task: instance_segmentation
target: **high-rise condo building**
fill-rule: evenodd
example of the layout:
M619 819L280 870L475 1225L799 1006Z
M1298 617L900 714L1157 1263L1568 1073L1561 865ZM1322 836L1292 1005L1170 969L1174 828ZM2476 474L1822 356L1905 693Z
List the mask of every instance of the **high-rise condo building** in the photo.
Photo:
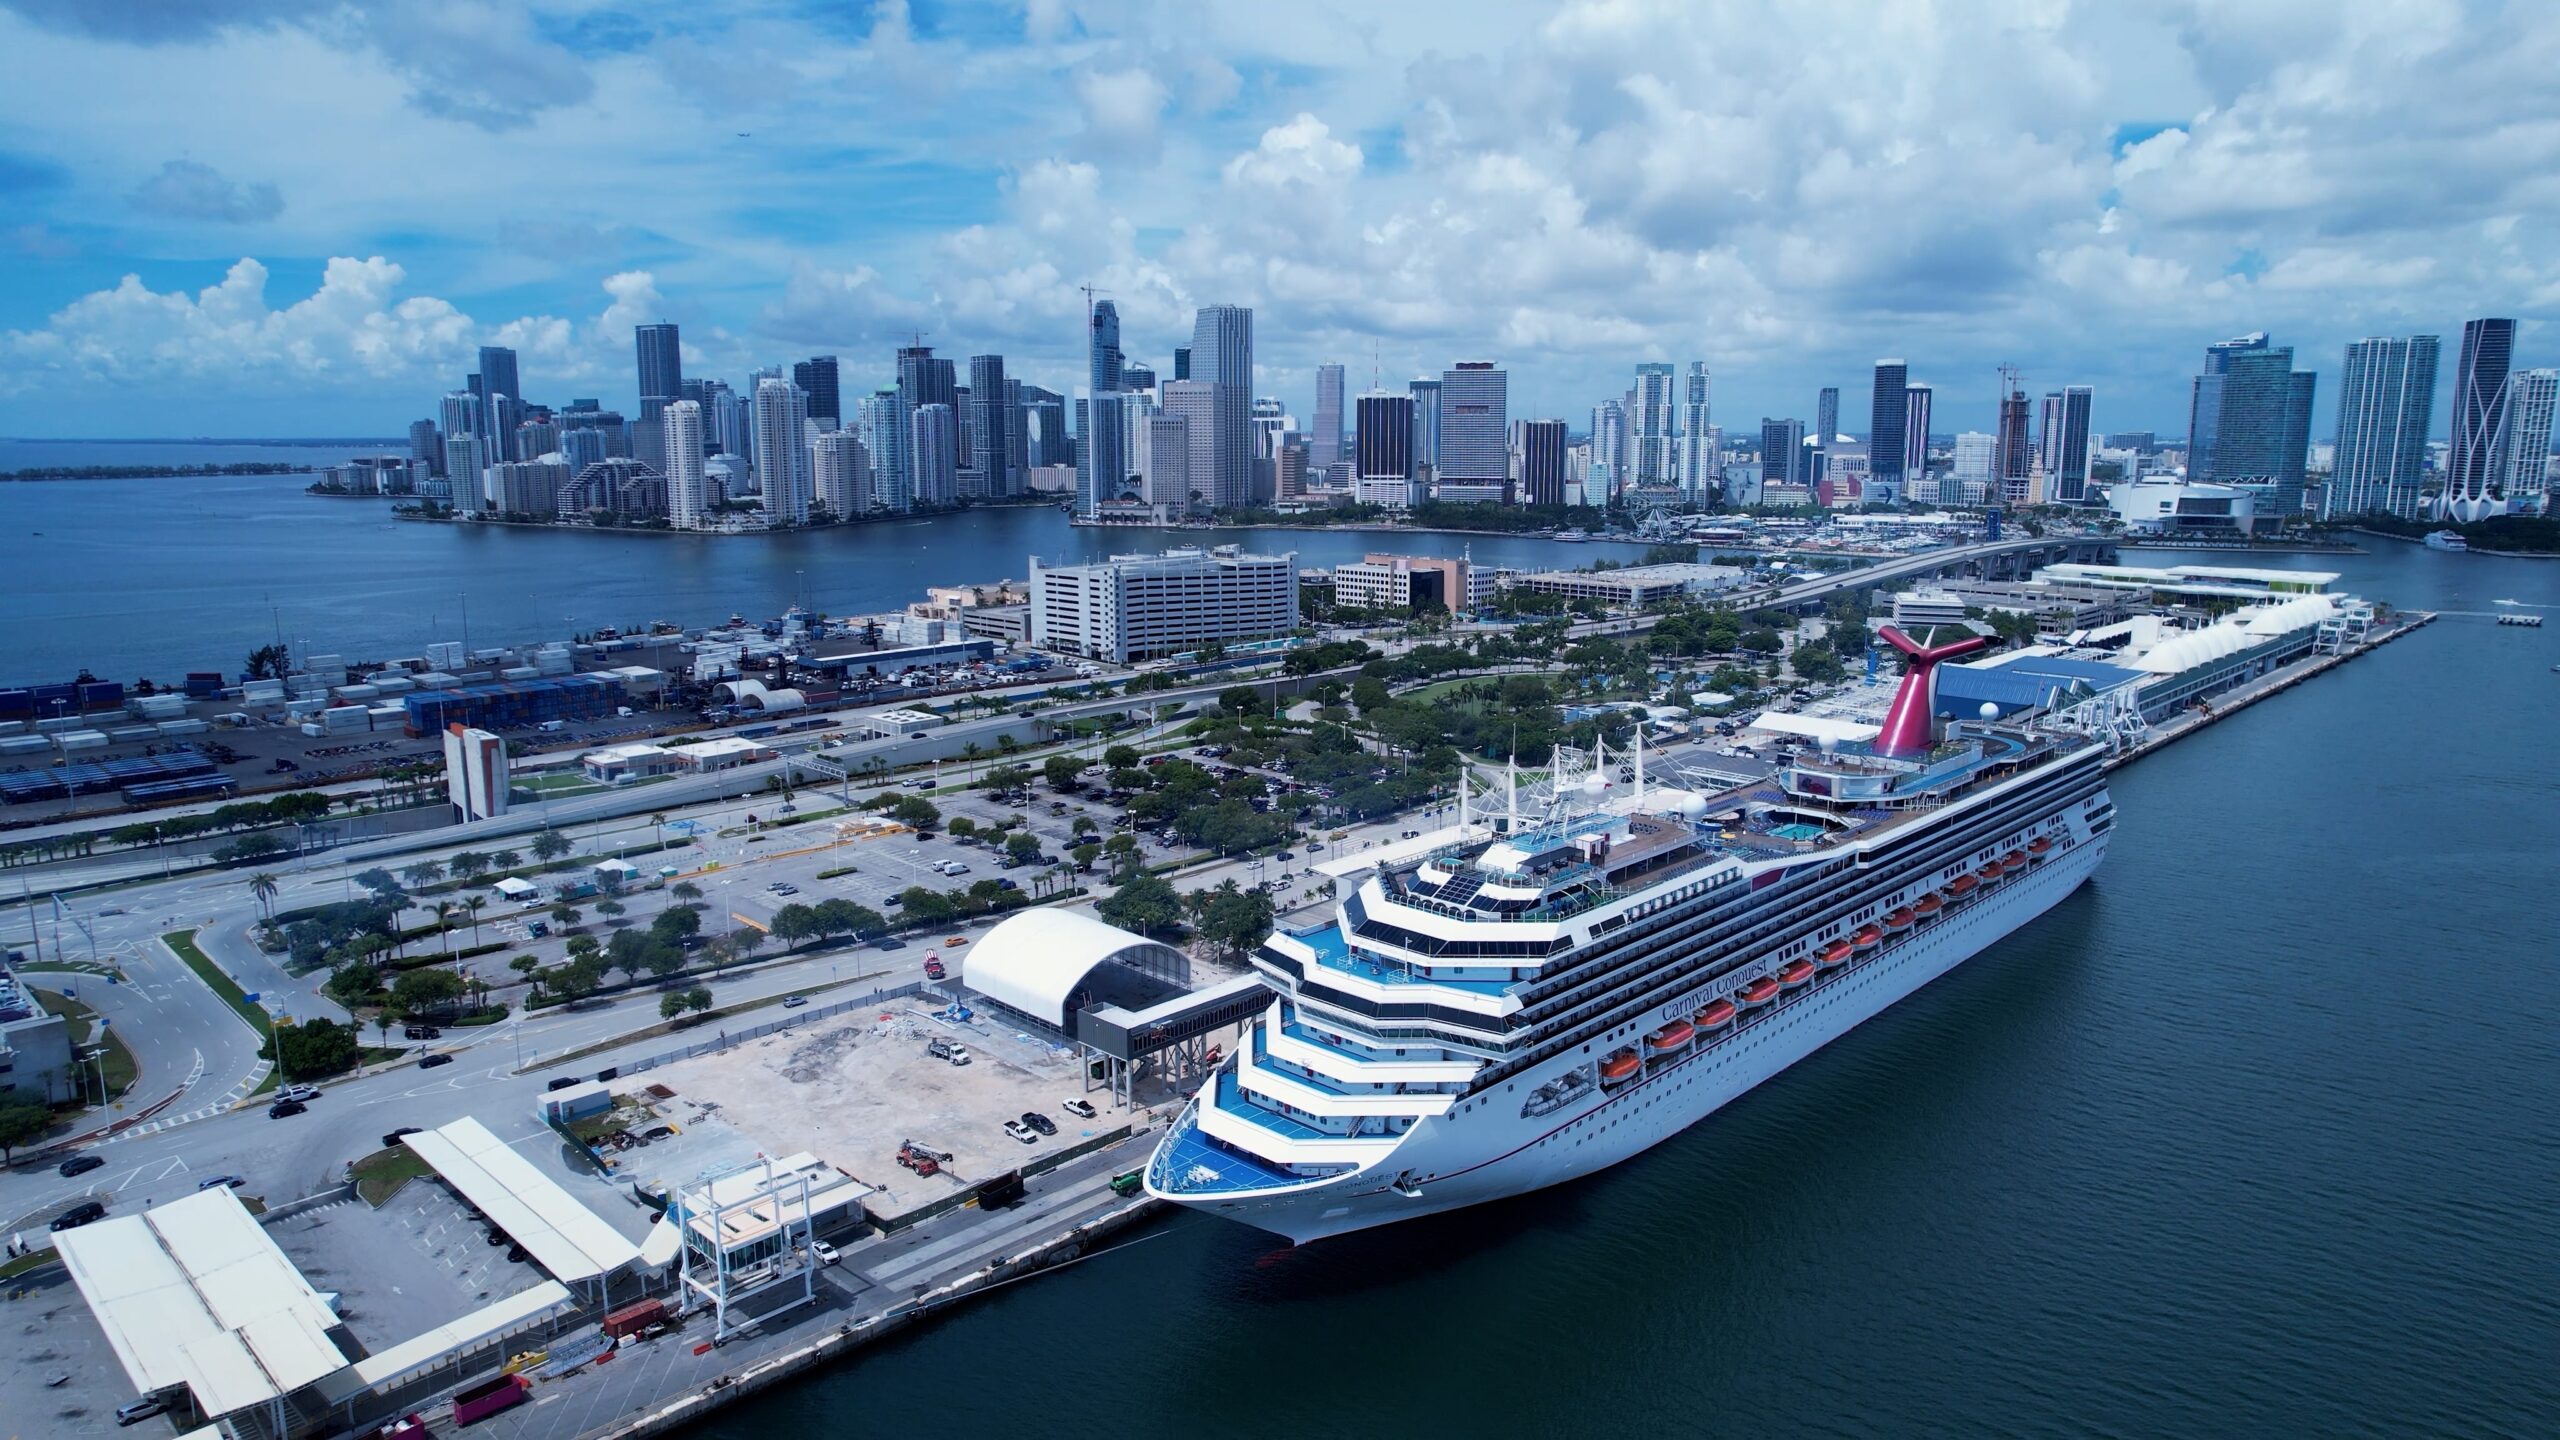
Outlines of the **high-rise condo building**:
M871 474L870 499L874 507L902 514L914 508L914 489L911 472L892 468L887 461L889 437L904 429L904 413L895 390L881 390L856 402L855 428L864 445L865 461Z
M1835 386L1820 387L1817 398L1817 417L1814 436L1823 448L1829 448L1839 434L1839 389Z
M1239 508L1252 503L1252 484L1253 312L1247 307L1215 304L1197 310L1188 366L1192 383L1206 382L1217 387L1210 452L1212 457L1208 488L1211 507L1221 509Z
M846 428L821 432L810 437L811 469L815 501L838 520L861 516L869 512L870 482L868 457L857 429Z
M1318 367L1316 381L1316 397L1312 431L1310 436L1311 464L1320 468L1329 468L1343 456L1344 372L1340 364L1325 364Z
M1673 366L1662 361L1638 364L1628 420L1632 453L1630 481L1636 486L1663 487L1673 485L1677 478L1676 453L1676 407Z
M2443 488L2443 508L2448 517L2469 522L2499 513L2496 491L2507 426L2507 381L2511 366L2516 320L2492 317L2466 321L2455 374L2449 445Z
M1117 409L1103 400L1121 389L1123 356L1120 347L1120 324L1114 302L1104 300L1092 302L1088 324L1088 374L1082 444L1078 448L1078 512L1091 517L1100 501L1115 496L1129 475L1126 432Z
M2089 386L2069 386L2047 398L2051 409L2046 420L2050 428L2046 437L2045 460L2049 498L2057 504L2084 505L2103 499L2091 490L2090 475L2092 448L2091 415L2095 391Z
M809 416L829 429L839 428L842 421L839 393L839 368L836 356L827 355L796 362L792 367L792 380L808 397Z
M2190 481L2236 485L2253 490L2255 515L2280 519L2302 514L2310 413L2317 375L2293 370L2291 347L2271 347L2264 331L2208 346L2205 365L2192 387L2187 474Z
M1885 503L1897 503L1913 492L1915 483L1926 476L1929 450L1928 436L1933 416L1934 389L1926 383L1910 383L1905 388L1903 440L1903 479L1899 486L1876 480L1872 472L1872 445L1869 496Z
M2509 510L2537 514L2543 511L2554 421L2555 398L2560 398L2560 370L2538 368L2514 371L2509 376L2503 478L2505 496Z
M890 437L895 463L912 478L926 473L917 466L912 415L923 406L937 403L953 411L955 422L953 461L957 465L957 388L955 368L951 360L934 357L930 346L900 347L896 360L897 389L902 411L901 422ZM921 505L948 503L954 496L929 490L918 484L912 492L914 503Z
M2030 406L2025 392L2013 385L2000 398L1995 428L1998 450L1995 480L1998 500L2007 504L2026 504L2033 498L2035 456L2030 443Z
M1020 386L1021 405L1025 415L1024 469L1076 464L1076 445L1066 423L1066 397L1046 388L1025 383Z
M1199 488L1193 477L1192 413L1206 413L1206 395L1201 396L1197 407L1186 401L1181 412L1165 411L1145 414L1131 430L1138 495L1152 508L1159 523L1178 520L1190 512L1192 493ZM1191 383L1176 381L1176 387Z
M1687 372L1680 424L1681 444L1680 490L1691 503L1701 503L1718 480L1720 470L1717 443L1721 437L1712 435L1710 371L1705 361L1692 361Z
M1567 424L1560 418L1527 420L1521 424L1519 494L1521 504L1559 507L1567 503Z
M769 376L758 382L754 400L754 461L764 513L769 523L801 524L807 520L812 492L808 466L806 397L790 380Z
M1192 348L1188 346L1175 346L1173 354L1173 379L1178 381L1191 379Z
M638 377L639 413L643 418L655 418L664 407L684 392L678 325L663 322L635 327Z
M522 418L522 399L517 354L511 347L483 346L478 351L479 371L483 381L483 392L493 403L488 424L501 446ZM492 450L494 459L518 458Z
M1401 509L1411 505L1415 472L1412 448L1412 399L1410 395L1375 390L1358 397L1356 415L1355 500Z
M1428 467L1436 473L1439 463L1441 383L1437 378L1425 376L1410 380L1407 391L1413 402L1413 454L1417 470Z
M1763 487L1780 484L1810 485L1808 458L1805 454L1803 422L1797 419L1764 417L1761 423L1760 451Z
M709 515L705 470L704 416L700 403L689 401L670 401L663 407L658 416L667 463L665 468L670 522L678 530L698 527ZM575 472L583 472L584 464L572 467Z
M1586 474L1585 502L1603 505L1625 489L1628 483L1630 446L1628 441L1626 409L1624 400L1607 400L1594 407L1589 427L1591 462Z
M974 417L969 427L969 466L979 478L976 498L992 497L1001 498L1014 494L1017 458L1012 450L1015 411L1008 403L1009 388L1003 355L981 355L970 358L969 405Z
M1438 477L1443 481L1479 484L1507 484L1509 477L1509 433L1507 399L1507 374L1493 361L1461 361L1442 373Z
M914 473L913 493L918 504L948 505L958 497L959 436L955 409L951 403L933 402L917 406L909 415Z
M436 422L430 419L412 422L408 430L410 458L427 473L438 473L442 462L442 438Z
M1869 480L1899 495L1906 477L1906 411L1909 383L1907 362L1898 358L1884 358L1874 364L1869 433Z
M1162 413L1183 420L1188 449L1184 467L1188 488L1169 497L1179 515L1184 508L1206 511L1220 507L1214 491L1218 463L1217 428L1223 397L1222 387L1203 377L1166 383L1160 387ZM1193 364L1195 375L1208 374L1205 358L1195 343ZM1129 422L1132 434L1147 421L1144 416L1133 416ZM1151 498L1155 492L1152 483L1147 488Z
M2340 378L2339 411L2330 478L2322 497L2321 516L2324 520L2375 514L2415 517L2422 483L2434 387L2440 359L2440 338L2431 334L2402 337L2367 337L2347 345Z

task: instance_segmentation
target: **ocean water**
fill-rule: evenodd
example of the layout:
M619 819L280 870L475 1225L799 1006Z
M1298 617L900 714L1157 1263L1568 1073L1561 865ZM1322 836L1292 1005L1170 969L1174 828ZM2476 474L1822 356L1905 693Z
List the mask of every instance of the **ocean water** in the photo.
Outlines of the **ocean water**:
M1691 1131L1599 1176L1511 1201L1289 1251L1258 1232L1198 1215L1174 1217L1128 1248L1011 1288L845 1364L738 1406L700 1429L718 1440L843 1431L894 1404L953 1434L1334 1436L1733 1434L2020 1436L2560 1435L2560 1049L2560 955L2551 944L2551 876L2560 866L2560 777L2548 740L2560 707L2560 635L2454 616L2197 734L2115 776L2118 835L2101 875L2046 917ZM2347 572L2346 586L2412 607L2486 611L2501 597L2560 607L2560 565L2389 547L2367 557L2291 557L2266 563Z

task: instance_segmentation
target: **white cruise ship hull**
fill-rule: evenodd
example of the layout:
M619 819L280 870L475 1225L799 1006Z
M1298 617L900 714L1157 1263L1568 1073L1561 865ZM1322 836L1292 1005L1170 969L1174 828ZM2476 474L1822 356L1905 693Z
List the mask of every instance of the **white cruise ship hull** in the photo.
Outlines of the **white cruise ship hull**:
M1865 961L1789 996L1732 1035L1693 1048L1681 1058L1647 1065L1643 1075L1613 1090L1593 1091L1549 1114L1523 1115L1521 1099L1553 1076L1589 1063L1587 1056L1562 1057L1415 1124L1383 1160L1327 1180L1261 1195L1173 1194L1166 1198L1267 1230L1300 1243L1477 1204L1572 1180L1617 1163L1686 1129L2049 910L2088 879L2104 856L2107 834L2088 836Z

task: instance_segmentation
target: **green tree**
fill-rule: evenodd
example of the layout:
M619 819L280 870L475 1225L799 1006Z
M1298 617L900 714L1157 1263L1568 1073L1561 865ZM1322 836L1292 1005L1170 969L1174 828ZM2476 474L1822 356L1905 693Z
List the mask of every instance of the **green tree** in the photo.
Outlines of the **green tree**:
M1105 766L1116 769L1138 766L1141 762L1140 751L1129 745L1116 743L1103 750L1102 761Z
M670 887L669 893L677 901L686 906L691 906L703 898L704 893L700 886L690 881L678 881Z
M1184 913L1180 897L1169 882L1158 876L1141 875L1131 879L1097 904L1095 909L1101 918L1124 929L1144 934L1171 931L1179 925Z
M954 906L948 896L941 892L920 885L908 887L897 895L905 918L928 923L936 923L952 918Z
M463 995L466 987L461 977L450 970L431 966L403 973L393 984L391 994L392 1006L405 1016L418 1016L450 1010Z
M1079 774L1084 764L1079 758L1071 755L1054 755L1047 758L1042 764L1042 777L1050 788L1061 793L1071 793L1080 787Z
M422 889L441 880L445 873L443 865L433 861L423 861L409 866L400 873L412 889Z
M1776 630L1762 626L1745 632L1738 637L1737 648L1761 655L1776 655L1783 647L1783 643Z
M508 963L509 968L522 977L538 991L540 987L536 975L541 967L541 962L536 955L529 953L521 953L512 957Z
M1074 818L1071 828L1071 834L1081 837L1096 832L1100 829L1099 823L1089 815L1080 815Z
M701 920L698 910L685 906L676 906L662 911L652 919L649 929L652 937L668 944L675 945L700 932Z
M979 828L976 820L966 815L952 817L946 828L954 838L966 839L976 836Z
M1017 863L1026 863L1037 857L1042 847L1036 836L1025 831L1017 831L1007 836L1005 842L1006 854Z
M774 938L783 942L787 948L796 948L800 943L817 935L816 918L812 907L804 904L793 903L782 906L775 913L770 928Z
M248 884L264 916L271 919L273 914L273 903L279 891L278 877L271 872L261 871L249 877Z
M1069 850L1068 854L1078 871L1088 871L1097 857L1101 854L1101 846L1088 842L1076 845Z
M627 909L619 899L608 897L598 901L595 907L598 913L609 920L618 920L627 913Z
M493 853L490 858L491 868L496 871L510 871L521 867L523 860L521 853L512 849L502 849Z
M694 986L683 992L687 1008L696 1012L707 1012L713 1007L713 995L705 986Z
M659 1012L662 1018L671 1021L684 1014L689 1007L685 992L671 991L662 995L659 1005Z
M29 1099L16 1091L0 1096L0 1163L14 1163L14 1149L41 1138L51 1126L51 1115L48 1107L41 1102Z
M857 935L885 929L885 920L879 913L867 907L842 898L830 898L812 907L820 936Z
M941 813L935 805L919 796L901 795L891 805L888 812L892 818L921 831L933 827L940 821Z
M572 847L569 839L556 831L547 829L536 834L531 843L532 851L536 858L546 862L566 856Z
M1789 656L1789 666L1800 678L1817 683L1833 683L1845 678L1846 670L1837 652L1825 645L1802 644Z
M487 873L490 865L490 857L485 853L467 849L453 854L449 862L449 873L456 878L478 877Z
M323 1019L278 1026L274 1032L275 1057L281 1073L286 1080L297 1081L343 1073L354 1068L359 1059L361 1048L358 1032L353 1025Z
M581 923L584 917L581 911L572 905L562 902L554 905L548 913L550 919L561 927L570 927Z

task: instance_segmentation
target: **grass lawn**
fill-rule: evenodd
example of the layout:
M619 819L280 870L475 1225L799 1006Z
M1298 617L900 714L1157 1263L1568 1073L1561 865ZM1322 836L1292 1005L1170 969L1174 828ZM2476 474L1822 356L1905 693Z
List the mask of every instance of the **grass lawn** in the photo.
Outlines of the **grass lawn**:
M118 1099L131 1089L138 1077L138 1067L130 1050L110 1027L106 1042L107 1052L102 1065L108 1102ZM29 987L46 1012L65 1018L69 1022L75 1045L85 1039L96 1016L94 1008L75 998L39 988Z
M272 1020L263 1010L248 1000L245 992L205 955L195 942L196 930L189 929L166 933L161 938L216 994L225 1000L264 1040L272 1035Z
M433 1168L412 1149L404 1145L378 1151L353 1163L349 1168L359 1196L370 1206L378 1209L408 1180L433 1175Z

